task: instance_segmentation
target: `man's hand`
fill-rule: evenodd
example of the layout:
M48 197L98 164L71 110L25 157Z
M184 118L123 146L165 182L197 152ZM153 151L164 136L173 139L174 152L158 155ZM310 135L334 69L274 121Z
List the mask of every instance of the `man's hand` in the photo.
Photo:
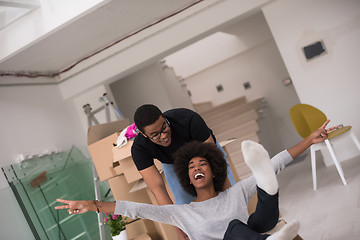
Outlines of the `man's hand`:
M310 135L311 141L313 144L321 142L327 139L328 138L328 134L332 131L338 128L338 126L336 126L326 129L327 124L331 121L329 120L327 120L320 128L316 130L312 133Z
M173 203L166 189L165 183L157 168L153 164L152 166L143 170L139 171L143 178L146 184L149 189L153 194L155 197L158 204L161 205L173 204Z

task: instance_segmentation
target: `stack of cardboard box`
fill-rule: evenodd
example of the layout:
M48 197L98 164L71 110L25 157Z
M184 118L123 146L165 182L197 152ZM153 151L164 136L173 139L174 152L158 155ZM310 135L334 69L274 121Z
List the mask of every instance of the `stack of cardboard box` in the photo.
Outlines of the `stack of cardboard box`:
M117 139L123 129L130 125L128 120L122 120L114 122L91 126L88 131L88 148L99 177L100 181L107 181L115 200L124 200L152 204L157 204L153 194L147 188L131 157L131 151L132 141L128 141L126 145L119 148L116 145ZM148 234L153 240L160 239L172 239L176 235L174 228L168 225L157 223L147 220L137 220L126 226L128 234L130 239L135 238L144 234ZM154 162L159 171L162 172L161 165L158 161Z

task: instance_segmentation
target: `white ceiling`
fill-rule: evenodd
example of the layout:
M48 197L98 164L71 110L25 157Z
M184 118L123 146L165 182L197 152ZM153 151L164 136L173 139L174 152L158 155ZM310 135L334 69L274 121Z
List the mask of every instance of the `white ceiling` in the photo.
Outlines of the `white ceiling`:
M17 72L21 71L42 72L58 72L70 66L76 62L113 43L122 39L130 34L151 24L193 3L198 2L194 0L114 0L100 8L63 27L59 30L38 41L25 49L0 63L0 72Z

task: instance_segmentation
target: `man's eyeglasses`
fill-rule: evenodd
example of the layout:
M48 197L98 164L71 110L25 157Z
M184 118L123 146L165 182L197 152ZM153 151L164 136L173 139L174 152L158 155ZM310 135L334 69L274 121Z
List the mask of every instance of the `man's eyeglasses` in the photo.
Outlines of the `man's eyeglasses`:
M170 129L170 122L165 118L164 117L165 121L163 124L162 128L160 132L156 132L154 133L150 136L146 135L149 136L147 137L154 141L158 141L160 138L162 133L167 133Z

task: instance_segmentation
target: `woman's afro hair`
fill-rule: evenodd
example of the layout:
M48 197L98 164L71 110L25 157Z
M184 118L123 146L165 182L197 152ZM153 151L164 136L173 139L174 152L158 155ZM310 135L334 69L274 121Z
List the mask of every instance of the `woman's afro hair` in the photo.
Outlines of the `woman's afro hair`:
M216 144L212 143L205 143L196 141L192 141L187 143L176 151L173 156L174 158L174 170L178 178L181 185L186 192L193 196L197 195L196 191L194 187L190 182L188 167L190 160L195 157L202 157L206 159L210 165L212 172L214 176L214 187L216 192L221 192L227 177L227 164L222 151L218 148Z

